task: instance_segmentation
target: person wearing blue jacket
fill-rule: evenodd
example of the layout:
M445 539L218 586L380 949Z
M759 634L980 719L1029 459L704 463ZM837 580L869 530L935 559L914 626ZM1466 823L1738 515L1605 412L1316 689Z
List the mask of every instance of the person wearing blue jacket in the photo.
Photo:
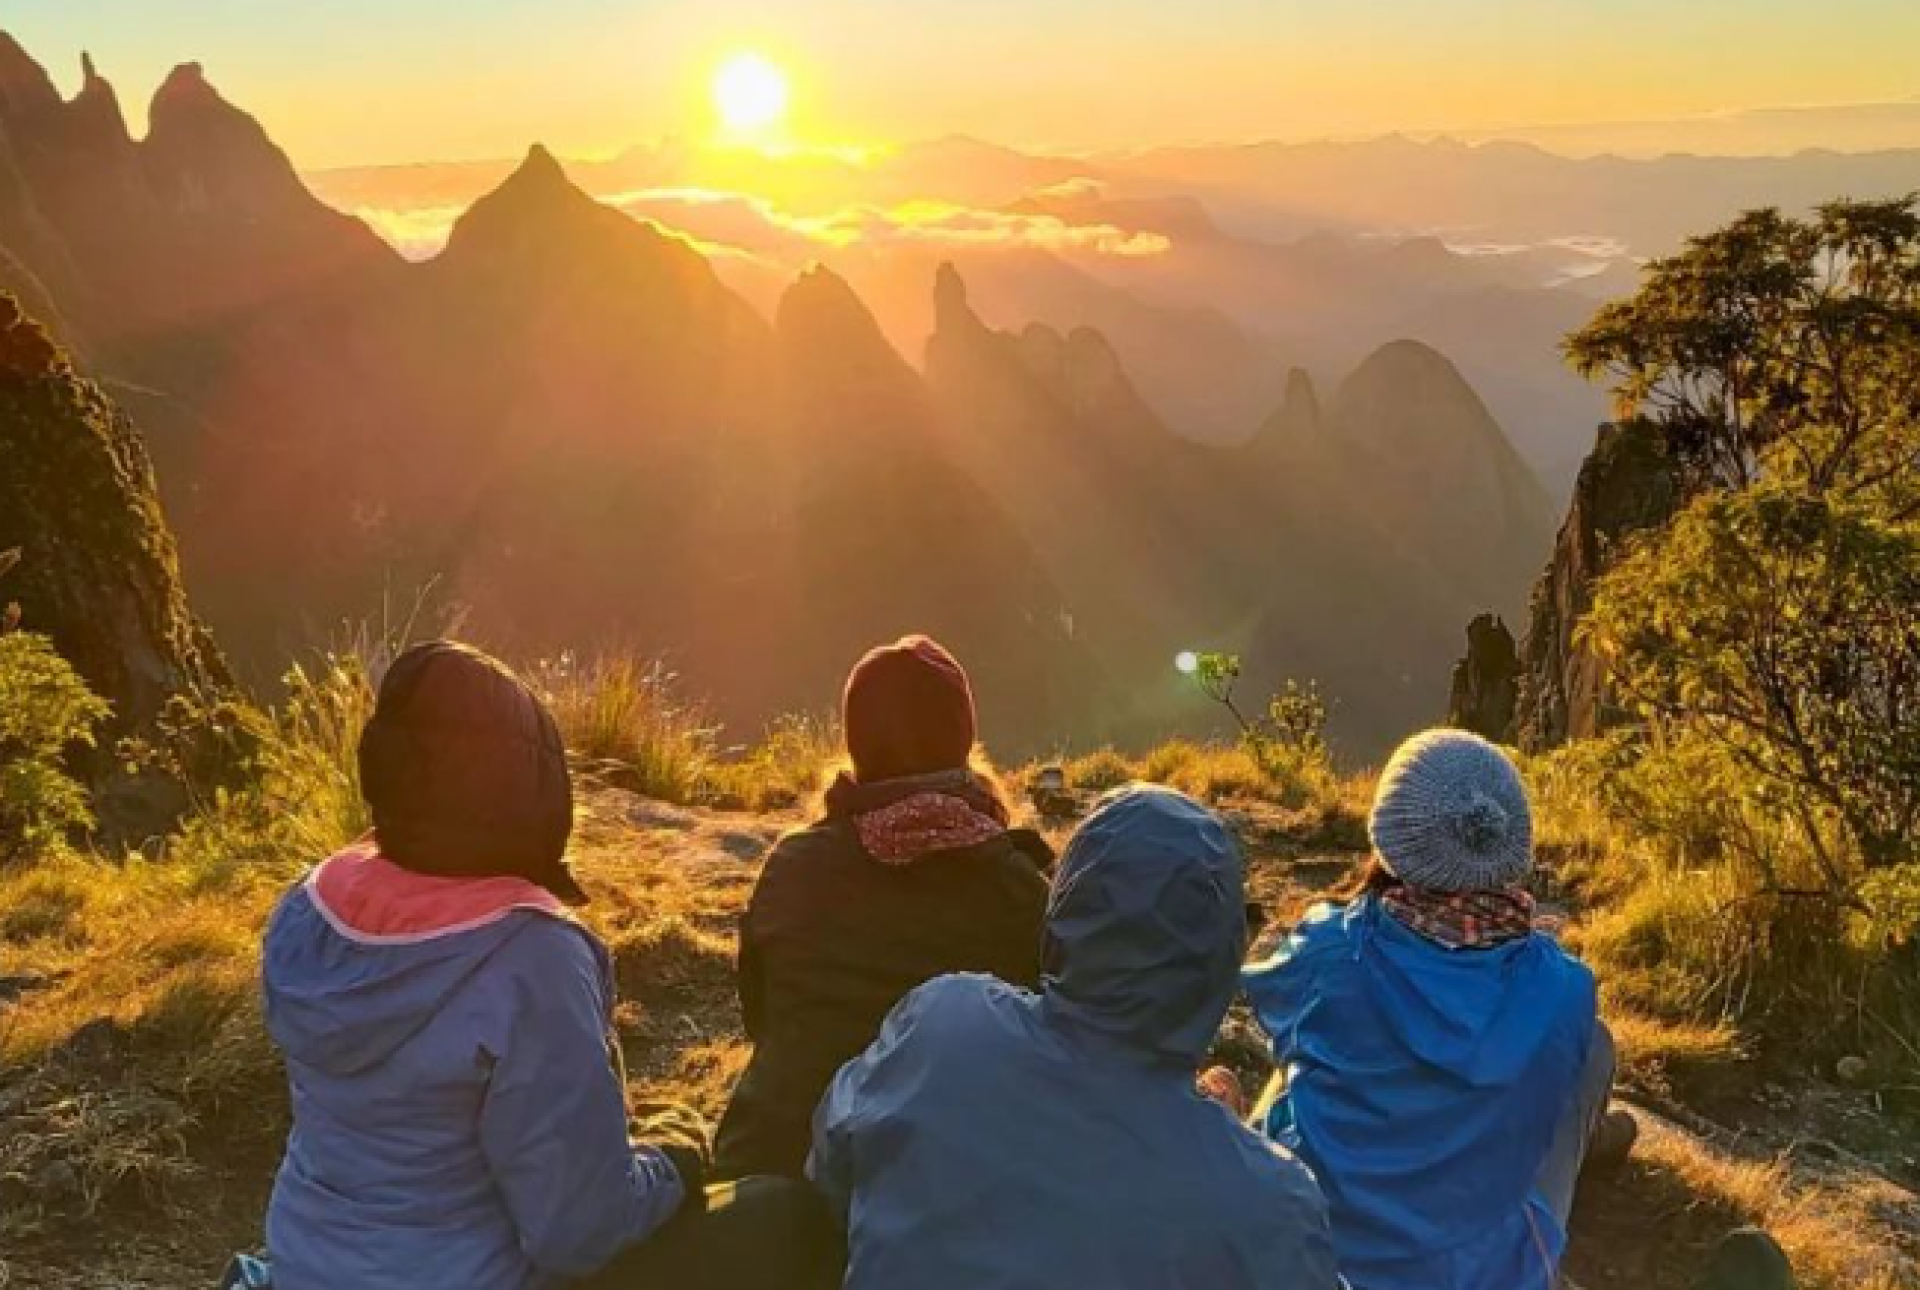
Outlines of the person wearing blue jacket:
M1070 842L1052 887L1038 994L977 974L944 975L915 989L891 1012L875 1044L839 1072L816 1113L808 1171L849 1233L848 1290L1051 1290L1095 1285L1105 1290L1334 1290L1337 1284L1324 1204L1307 1170L1288 1152L1247 1129L1226 1108L1197 1094L1194 1078L1235 993L1246 937L1241 854L1222 823L1198 804L1172 791L1134 786L1106 797Z
M662 1241L684 1247L705 1203L701 1129L656 1146L633 1144L612 1029L614 978L607 950L567 909L586 900L562 861L573 813L561 737L544 705L501 664L464 646L437 641L405 652L388 671L359 748L361 780L375 826L370 837L322 863L281 900L264 938L265 1024L287 1061L294 1120L266 1219L273 1286L284 1290L549 1290ZM633 1287L708 1283L635 1275Z
M1595 983L1589 970L1534 927L1532 901L1521 886L1532 864L1530 807L1519 772L1499 748L1463 731L1430 731L1404 743L1382 773L1369 823L1375 861L1354 900L1317 907L1268 960L1246 970L1245 985L1282 1073L1256 1122L1276 1141L1291 1146L1311 1166L1327 1197L1341 1270L1355 1290L1551 1290L1556 1281L1580 1163L1605 1108L1613 1067L1612 1042L1597 1020Z

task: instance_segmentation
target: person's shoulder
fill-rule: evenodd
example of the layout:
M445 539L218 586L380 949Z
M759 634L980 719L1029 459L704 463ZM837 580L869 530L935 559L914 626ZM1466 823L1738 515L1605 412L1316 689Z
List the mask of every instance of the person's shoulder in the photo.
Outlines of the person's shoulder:
M1263 1212L1290 1211L1295 1216L1325 1216L1325 1203L1322 1191L1308 1166L1287 1148L1252 1129L1236 1125L1241 1153L1254 1180L1254 1187L1247 1189L1255 1198L1256 1208Z
M1529 939L1540 961L1546 969L1558 977L1570 991L1592 994L1597 991L1597 981L1592 968L1559 941L1556 936L1547 930L1535 930Z
M993 1021L1013 1011L1027 1008L1032 995L991 975L980 973L953 973L936 977L912 989L896 1006L886 1025L900 1032L911 1032L922 1042L963 1042L981 1035Z
M537 984L547 984L564 972L579 973L597 985L610 986L613 974L611 953L596 933L570 915L529 908L506 911L494 931L500 942L488 959L495 971L522 976Z
M761 883L778 882L797 876L808 867L853 858L857 848L850 831L842 822L826 817L784 833L775 841L768 854L761 873Z

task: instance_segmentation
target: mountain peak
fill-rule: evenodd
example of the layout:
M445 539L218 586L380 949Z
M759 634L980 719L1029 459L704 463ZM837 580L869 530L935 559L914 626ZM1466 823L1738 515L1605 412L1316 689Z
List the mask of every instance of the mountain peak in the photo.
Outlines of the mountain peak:
M935 334L952 332L957 328L980 327L980 321L969 305L967 285L952 261L942 261L936 273L934 289Z
M169 111L185 107L215 105L228 106L206 77L203 65L197 61L177 65L168 75L156 92L150 109L156 119Z
M8 32L0 31L0 116L16 116L59 108L61 95L46 71Z
M845 314L852 310L864 314L868 312L851 287L843 278L824 265L816 261L809 265L783 292L777 312L782 319L793 313L805 317Z
M12 378L35 379L69 370L67 358L39 324L25 316L13 296L0 291L0 373Z
M570 183L562 165L552 152L543 143L535 142L529 148L525 157L515 173L515 178L522 178L530 182L551 182Z
M560 203L580 200L591 201L587 194L573 183L562 164L546 146L536 143L531 146L521 163L491 195L502 204L517 208L545 208Z
M82 88L71 104L71 111L89 122L90 129L105 140L118 144L130 144L132 140L117 94L112 84L100 75L90 53L82 52Z

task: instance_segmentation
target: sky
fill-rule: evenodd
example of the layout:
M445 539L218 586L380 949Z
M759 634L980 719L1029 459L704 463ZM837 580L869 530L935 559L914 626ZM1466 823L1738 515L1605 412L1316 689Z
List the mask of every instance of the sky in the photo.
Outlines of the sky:
M1920 0L1045 0L0 0L0 28L10 31L72 91L82 49L92 51L140 129L146 100L171 65L200 60L222 92L258 117L303 167L511 156L536 138L569 155L606 155L638 141L709 138L717 128L708 85L729 55L756 50L792 78L791 142L875 146L960 133L1043 149L1124 148L1181 142L1339 137L1406 131L1497 132L1505 127L1681 118L1734 109L1920 99Z

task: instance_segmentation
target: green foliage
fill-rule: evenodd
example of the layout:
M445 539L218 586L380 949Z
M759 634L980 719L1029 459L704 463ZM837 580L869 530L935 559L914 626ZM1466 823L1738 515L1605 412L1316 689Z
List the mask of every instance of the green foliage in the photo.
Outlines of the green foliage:
M1619 696L1653 727L1715 744L1767 806L1800 823L1809 844L1822 851L1830 825L1840 825L1868 868L1910 858L1920 815L1920 525L1896 525L1859 500L1807 495L1789 483L1767 480L1739 493L1705 495L1684 511L1667 531L1639 545L1602 580L1586 629L1608 663ZM1838 890L1851 880L1842 857L1828 859L1828 881Z
M1846 852L1838 832L1814 845L1805 830L1721 743L1693 727L1677 726L1653 741L1622 733L1564 748L1526 762L1543 859L1584 912L1571 934L1579 951L1598 973L1610 1017L1642 1051L1628 1053L1638 1078L1658 1078L1647 1063L1677 1065L1691 1079L1738 1069L1732 1056L1756 1037L1777 1041L1775 1052L1803 1065L1858 1053L1887 1079L1920 1078L1920 1059L1899 1037L1920 1022L1920 979L1910 953L1888 951L1912 934L1920 890L1911 864L1873 871L1859 886L1863 904L1854 909L1826 896L1825 864Z
M1914 497L1914 428L1920 393L1920 197L1876 202L1835 201L1804 220L1761 209L1688 243L1683 253L1651 263L1639 293L1606 307L1565 344L1570 361L1584 376L1611 378L1622 413L1655 419L1702 486L1743 487L1759 476L1765 456L1770 474L1789 475L1812 493L1895 490Z
M93 748L96 729L111 711L42 635L15 631L0 633L0 862L29 856L94 822L86 792L68 771L63 759L72 748Z
M1264 716L1250 721L1235 703L1234 692L1243 670L1239 656L1225 653L1200 654L1193 675L1203 694L1227 708L1241 728L1244 753L1258 772L1261 793L1291 808L1338 797L1338 784L1326 739L1328 708L1315 683L1301 684L1289 678L1270 699Z

